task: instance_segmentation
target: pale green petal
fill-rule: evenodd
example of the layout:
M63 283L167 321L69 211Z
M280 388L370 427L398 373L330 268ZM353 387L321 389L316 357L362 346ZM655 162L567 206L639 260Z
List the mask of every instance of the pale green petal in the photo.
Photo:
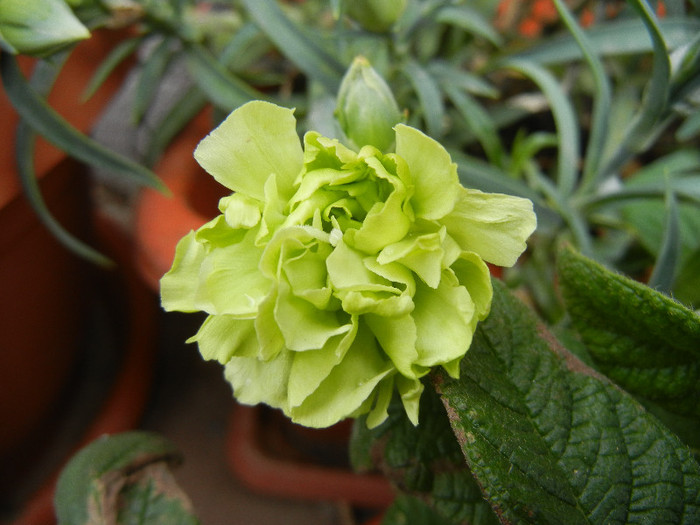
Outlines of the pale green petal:
M377 261L381 264L393 262L399 262L412 270L430 287L437 288L440 280L444 260L443 241L446 235L443 230L439 232L426 234L418 233L410 234L400 241L386 247L378 254Z
M380 264L376 258L372 257L364 257L363 263L367 269L390 282L394 283L394 287L403 290L402 294L413 297L415 290L415 279L411 270L399 263L386 263Z
M447 152L440 144L416 129L399 123L395 128L396 132L396 154L404 159L408 165L415 188L415 192L411 201L416 216L427 219L438 219L451 212L454 206L460 186L457 174L457 167Z
M287 410L287 380L293 359L292 352L284 351L275 358L269 361L262 361L256 358L234 356L225 366L225 378L232 386L236 399L243 404L254 405L260 403L264 403L273 407Z
M394 389L394 375L392 374L383 378L375 388L374 397L375 395L374 404L367 415L366 424L369 429L377 427L387 419L388 415L388 410Z
M327 252L330 248L329 234L310 226L293 226L279 230L266 245L260 259L260 271L269 278L280 278L283 263L289 259L301 256L320 243L324 243L328 246L321 249Z
M218 215L199 228L196 233L195 237L198 242L206 246L208 252L217 247L230 245L240 242L245 236L245 230L232 228L226 221L224 215Z
M232 228L240 228L249 229L255 227L260 221L262 213L261 210L263 203L257 200L240 193L234 193L219 200L219 209L224 215L227 224Z
M402 403L405 411L409 419L414 426L419 424L419 403L424 387L420 380L407 378L398 374L396 377L396 387L400 394Z
M188 342L197 342L200 353L205 360L216 360L225 365L234 355L242 357L256 357L258 352L258 343L256 337L253 320L243 320L225 315L209 315L199 330Z
M327 168L340 169L346 165L356 161L358 154L342 144L336 139L332 139L321 136L318 132L310 131L304 135L304 149L303 160L307 171L310 171L321 168Z
M317 309L307 301L294 296L288 283L283 278L278 285L278 295L275 307L275 319L283 335L287 348L296 351L302 351L318 349L322 348L331 337L348 332L352 328L351 324L341 322L335 312L323 311Z
M368 269L365 263L366 255L361 253L347 245L343 239L335 247L333 251L326 260L326 264L331 284L337 290L358 289L372 291L392 291L391 282Z
M337 365L319 386L300 406L291 408L290 413L293 421L306 426L318 428L330 426L349 416L369 398L378 383L392 371L391 363L383 359L367 330L361 329L341 363Z
M464 252L451 267L460 284L468 290L475 307L475 312L474 327L476 324L476 320L483 320L489 315L493 292L491 278L488 267L478 255L472 252Z
M477 190L461 188L454 210L439 221L447 227L448 232L457 242L463 250L475 252L486 261L499 266L511 267L526 248L526 240L536 228L536 218L531 201L522 198L500 194L483 193Z
M278 188L283 195L290 195L294 181L302 168L303 154L300 141L296 131L296 121L291 110L262 101L253 101L243 105L234 111L198 145L195 151L195 157L202 167L206 170L220 183L228 188L259 200L265 200L264 184L271 174L276 175Z
M195 231L191 231L179 241L176 247L175 255L171 269L161 278L160 283L161 305L167 311L194 312L200 310L195 299L196 293L199 283L199 273L202 262L206 256L206 249L195 240Z
M254 321L259 349L258 357L262 360L266 361L271 359L277 357L279 353L285 349L285 342L274 316L274 311L277 299L277 291L275 287L270 293L260 304L258 309L258 313Z
M347 333L335 336L329 339L322 349L295 353L294 360L290 372L288 386L288 392L289 406L293 408L302 404L307 397L313 393L331 372L333 368L342 361L357 335L358 318L354 316L351 320L352 327Z
M380 347L391 360L402 375L412 378L417 378L427 373L427 369L415 366L418 356L416 348L416 325L410 314L406 314L399 317L388 317L369 314L364 317L365 321L376 337Z
M409 195L407 189L399 178L388 174L382 164L375 158L369 158L365 160L372 168L378 179L389 181L394 188L384 202L378 202L374 204L367 214L362 225L353 237L353 247L372 255L389 244L399 241L408 233L411 223L411 218L405 211Z
M262 250L254 245L256 230L249 230L243 240L239 243L215 249L201 262L200 285L197 291L196 299L199 309L215 314L232 314L241 317L253 317L257 312L258 305L269 292L272 283L258 270L258 263L262 254Z
M404 315L412 311L415 306L411 297L404 293L400 293L396 288L394 292L376 292L359 290L338 292L337 295L341 299L343 310L354 315L359 315L371 313L383 316L399 316Z
M270 176L264 185L265 201L262 213L262 218L259 231L256 240L256 245L263 246L282 225L286 221L285 208L286 204L284 200L280 198L277 184L275 176Z
M417 340L416 345L419 355L417 363L423 366L430 367L449 362L464 355L471 344L473 333L472 320L475 314L475 307L468 291L462 286L453 286L447 283L448 279L443 279L437 289L430 288L418 281L415 299L416 306L413 314L417 330Z

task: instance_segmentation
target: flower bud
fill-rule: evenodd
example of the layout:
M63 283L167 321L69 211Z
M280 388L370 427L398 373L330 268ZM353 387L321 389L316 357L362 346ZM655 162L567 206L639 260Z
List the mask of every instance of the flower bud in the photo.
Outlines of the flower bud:
M385 32L399 19L406 7L406 0L356 0L347 3L348 15L366 29L375 32Z
M14 54L20 53L42 57L47 56L71 44L83 39L89 38L91 32L78 20L64 0L5 0L0 11L0 46L5 50Z
M397 103L389 87L382 77L375 71L364 57L357 57L344 77L339 91L336 112L336 116L344 133L358 148L367 145L371 145L382 151L388 151L394 145L394 132L392 128L403 119Z

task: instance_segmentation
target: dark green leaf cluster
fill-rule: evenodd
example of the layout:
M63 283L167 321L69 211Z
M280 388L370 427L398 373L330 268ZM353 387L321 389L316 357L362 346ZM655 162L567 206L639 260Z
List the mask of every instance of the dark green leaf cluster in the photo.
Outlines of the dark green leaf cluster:
M420 426L414 429L395 417L373 431L373 441L363 444L359 465L369 457L382 457L379 465L394 481L401 495L383 523L412 523L407 515L429 515L456 523L478 523L473 490L478 486L501 523L696 523L700 518L700 466L684 438L697 441L697 368L700 364L700 317L656 291L618 275L566 247L560 254L559 272L568 313L599 370L588 367L554 337L526 306L496 281L492 315L478 328L474 342L462 363L459 380L440 373L431 378L446 411L433 398L423 412ZM452 475L452 507L436 496L438 475L445 472L444 464L430 462L433 452L421 446L431 434L438 444L448 440L441 418L448 422L463 454L461 465L452 451L443 453ZM686 430L680 438L635 399L632 394L666 406L665 422L674 424L674 412L684 412L674 429ZM434 474L410 475L423 462ZM477 484L454 476L471 472ZM616 372L615 383L602 373ZM433 481L418 484L414 479Z

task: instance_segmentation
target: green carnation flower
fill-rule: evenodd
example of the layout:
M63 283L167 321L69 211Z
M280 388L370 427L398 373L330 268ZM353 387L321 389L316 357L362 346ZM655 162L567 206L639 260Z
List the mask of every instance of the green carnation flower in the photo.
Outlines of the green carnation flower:
M395 127L396 153L385 154L370 145L354 151L315 132L308 132L300 144L292 111L264 102L251 102L239 108L198 145L194 157L215 179L234 192L220 201L220 215L179 242L172 268L160 281L164 309L210 314L194 337L204 358L220 361L239 401L246 404L264 403L281 409L294 421L310 427L326 427L348 417L368 414L368 426L379 425L387 416L387 408L394 391L398 391L409 419L417 425L421 378L433 367L442 365L451 376L458 376L459 362L469 348L477 322L488 315L493 291L486 262L504 266L514 265L536 223L530 200L467 189L459 184L456 166L441 145L414 128L400 124Z

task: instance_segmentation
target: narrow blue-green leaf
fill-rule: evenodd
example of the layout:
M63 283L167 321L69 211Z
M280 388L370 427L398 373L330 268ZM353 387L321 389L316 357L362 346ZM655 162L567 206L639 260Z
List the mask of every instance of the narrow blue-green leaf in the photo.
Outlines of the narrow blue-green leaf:
M230 111L251 100L257 99L264 100L265 96L226 70L207 50L196 44L191 44L185 47L185 55L190 72L198 87L210 98L212 102L223 110Z
M276 45L279 51L311 78L321 83L331 93L336 93L345 72L344 66L333 56L308 36L308 29L306 32L289 19L280 8L275 0L242 0L246 10L271 41Z
M592 254L593 250L593 244L588 224L580 210L574 207L572 199L568 199L551 181L551 180L542 174L537 166L533 163L530 163L525 166L525 170L531 180L530 185L539 189L548 199L552 204L554 209L559 212L564 221L568 226L577 247L585 254Z
M202 110L209 100L197 86L193 86L184 93L177 102L173 104L168 114L162 118L161 122L153 131L149 138L149 142L144 157L144 164L147 166L153 166L159 159L165 150L171 143L174 137Z
M528 77L537 84L544 94L549 102L556 125L557 132L559 139L559 153L557 161L557 186L560 193L564 196L571 195L577 183L577 168L580 157L580 145L579 126L570 100L555 77L547 70L533 62L517 59L508 59L502 66L513 69Z
M438 139L442 137L445 113L443 98L436 80L419 64L413 60L408 60L404 66L404 73L409 80L415 91L418 97L427 129L427 133L432 137Z
M508 166L508 170L511 175L517 177L521 175L524 170L526 165L533 160L536 154L545 148L553 148L557 146L557 139L556 135L548 132L538 132L528 133L525 132L516 134L511 151L511 158Z
M462 70L445 61L435 60L426 65L426 70L432 75L436 77L442 86L450 85L454 87L465 91L474 95L496 99L500 93L497 88L483 77L477 74L467 71Z
M555 0L555 6L561 18L581 49L582 54L591 71L595 85L590 133L586 149L582 178L581 191L585 192L592 186L598 183L599 168L607 139L608 122L612 95L612 90L601 61L594 51L591 43L562 0Z
M499 48L502 44L502 38L493 27L490 21L483 17L479 11L464 5L447 5L436 11L435 18L437 22L456 26L461 28L468 32L486 39Z
M668 296L625 276L612 272L596 262L582 256L567 247L558 253L557 268L562 295L573 326L593 357L596 367L628 391L661 406L670 412L688 417L700 424L700 316Z
M163 191L168 190L155 174L143 166L105 147L84 135L57 113L29 86L13 56L3 52L0 58L0 71L6 94L21 117L38 133L71 156L86 163L100 167L117 176L126 176L141 184L153 187Z
M330 0L331 9L333 16L336 20L340 19L342 13L344 9L344 0Z
M664 3L666 11L666 16L670 17L685 16L686 12L685 1L683 0L664 0L663 4Z
M651 276L648 281L649 286L669 295L673 287L680 263L681 247L678 206L674 193L668 189L666 197L666 222L660 250Z
M653 46L644 23L636 18L628 18L597 24L585 31L595 55L605 57L646 53L652 51ZM546 39L533 47L513 54L513 58L528 59L544 65L566 64L582 58L581 49L572 36L569 33ZM658 26L670 50L686 44L700 32L700 19L687 17L686 18L668 18L658 21Z
M142 37L136 37L125 40L116 46L105 59L102 60L96 68L94 73L84 91L82 97L83 101L90 99L114 70L126 59L135 52L138 47L143 41Z
M229 68L233 71L240 71L254 62L270 50L271 46L257 26L252 23L246 23L240 28L226 45L218 58L218 62L224 67ZM263 46L258 42L264 40Z
M461 364L460 379L452 379L440 370L435 374L434 383L440 393L468 465L503 523L587 525L593 523L676 523L689 525L700 521L700 467L684 444L629 395L603 376L580 361L541 324L530 309L508 292L502 283L494 280L494 296L490 316L479 324L472 344ZM609 314L603 308L599 315Z
M114 264L111 260L80 240L63 228L49 210L43 198L36 176L34 167L35 135L26 124L20 121L15 136L15 154L19 178L26 197L39 219L58 241L75 254L97 265L108 267Z
M680 126L676 132L676 138L680 141L689 141L696 137L700 132L700 109L695 111L695 112L688 116Z
M173 55L172 41L168 38L165 38L155 46L142 65L139 71L134 92L134 97L132 111L132 119L135 124L139 124L142 120L146 112L151 105L161 85L164 74Z
M449 84L444 87L446 94L452 102L465 122L467 126L474 134L483 148L489 161L494 164L499 166L503 166L503 147L494 122L486 111L468 94L463 91L456 88L453 85Z
M628 0L639 14L648 32L653 44L653 61L651 77L647 85L641 107L628 129L624 140L602 170L601 178L616 171L635 153L641 150L646 144L649 138L659 127L664 116L668 112L671 74L671 67L667 45L659 28L655 15L646 2L642 0Z

